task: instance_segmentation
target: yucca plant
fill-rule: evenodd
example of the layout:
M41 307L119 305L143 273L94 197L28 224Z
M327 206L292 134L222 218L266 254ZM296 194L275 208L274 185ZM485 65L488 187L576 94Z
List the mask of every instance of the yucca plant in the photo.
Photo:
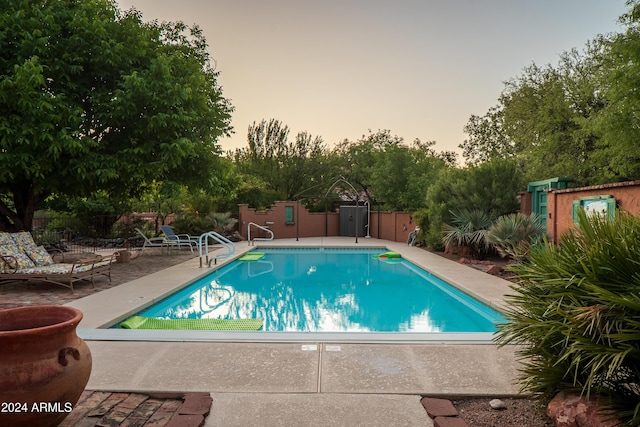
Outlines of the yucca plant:
M471 254L476 257L481 256L487 252L490 247L487 237L488 229L492 225L494 217L492 213L477 209L465 209L455 212L451 212L452 216L451 224L444 224L444 232L442 240L445 245L449 245L465 246L469 248Z
M580 228L564 236L558 247L547 242L532 248L527 262L513 265L511 269L521 281L512 286L513 294L508 297L509 307L506 313L507 323L501 324L496 337L498 344L519 344L517 352L523 363L521 379L522 389L546 400L559 391L570 389L609 397L616 416L630 426L640 425L640 218L620 213L611 221L598 217L587 217L582 211L579 215Z
M487 235L488 241L495 246L502 257L510 257L517 262L522 262L526 257L533 243L539 242L545 236L546 228L544 224L544 219L537 214L526 215L519 213L499 216L496 221L489 229Z
M214 231L224 235L231 233L234 229L238 221L237 219L233 218L229 212L225 213L211 212L206 217L211 223L213 227Z

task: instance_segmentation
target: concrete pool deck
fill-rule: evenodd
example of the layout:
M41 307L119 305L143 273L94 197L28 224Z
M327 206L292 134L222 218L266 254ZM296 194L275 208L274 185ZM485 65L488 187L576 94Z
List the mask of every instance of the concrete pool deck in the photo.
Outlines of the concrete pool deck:
M420 396L514 396L519 392L515 380L518 366L511 346L500 348L491 343L477 344L451 337L422 342L419 338L395 342L380 340L341 340L339 335L320 338L303 334L273 337L268 343L252 340L250 335L231 334L221 341L204 333L187 338L176 335L169 338L160 337L157 331L127 331L103 329L172 292L177 284L185 283L209 272L208 268L198 268L199 260L195 259L68 304L83 311L84 317L77 332L87 341L92 352L94 364L87 390L146 392L210 392L213 398L212 409L205 426L259 425L300 425L314 422L329 425L433 425L420 403ZM503 294L509 291L509 282L405 244L376 239L354 238L323 238L285 239L256 243L255 248L242 241L237 246L237 255L261 246L386 247L496 308L504 306Z

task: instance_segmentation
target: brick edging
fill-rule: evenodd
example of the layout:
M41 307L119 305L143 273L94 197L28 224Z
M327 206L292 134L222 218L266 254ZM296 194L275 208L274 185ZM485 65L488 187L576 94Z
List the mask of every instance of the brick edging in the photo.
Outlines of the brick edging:
M433 398L429 397L423 397L420 401L429 417L433 419L434 427L470 427L463 419L459 417L459 413L450 400L446 399Z

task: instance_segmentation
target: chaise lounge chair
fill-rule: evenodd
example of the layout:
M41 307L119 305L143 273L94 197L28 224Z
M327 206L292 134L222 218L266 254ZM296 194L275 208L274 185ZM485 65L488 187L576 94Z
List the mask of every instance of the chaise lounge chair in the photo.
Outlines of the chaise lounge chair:
M193 254L194 245L198 250L199 241L199 237L191 236L187 234L176 234L170 225L162 225L161 228L162 231L168 241L172 242L179 247L185 246L189 247Z
M0 231L0 282L25 281L43 281L67 287L74 291L74 283L81 280L90 280L95 289L94 278L99 275L107 276L111 282L110 268L117 252L108 257L103 257L99 255L93 255L84 259L77 260L72 263L56 263L48 252L41 246L37 246L29 232L8 233Z
M169 247L174 244L163 237L150 237L152 238L147 237L145 233L141 230L139 228L135 228L136 232L144 239L142 250L141 252L144 252L145 248L150 247L158 247L162 248Z

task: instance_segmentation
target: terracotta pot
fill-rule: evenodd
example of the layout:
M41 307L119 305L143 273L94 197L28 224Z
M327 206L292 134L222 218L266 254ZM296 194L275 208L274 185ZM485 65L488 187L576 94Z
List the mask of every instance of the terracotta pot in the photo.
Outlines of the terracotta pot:
M62 306L30 306L0 311L0 426L57 426L71 411L81 395L89 379L92 363L90 351L85 342L76 335L76 328L82 318L82 313L74 308Z
M117 252L116 257L116 262L119 263L129 263L131 256L131 252L124 250L125 251L121 251Z

